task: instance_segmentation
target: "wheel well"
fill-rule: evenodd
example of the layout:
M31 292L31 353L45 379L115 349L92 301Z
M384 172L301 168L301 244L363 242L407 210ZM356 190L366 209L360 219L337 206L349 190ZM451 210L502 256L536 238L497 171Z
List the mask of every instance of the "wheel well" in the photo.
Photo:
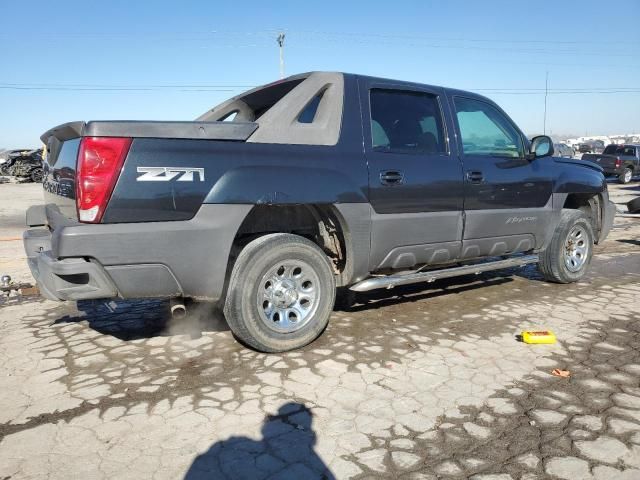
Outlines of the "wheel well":
M594 232L596 243L598 243L602 222L602 214L601 203L599 195L589 194L569 194L566 199L563 208L568 209L575 209L583 211L590 221Z
M352 268L352 258L348 253L350 246L350 237L343 218L332 205L317 205L255 205L242 223L237 232L233 242L232 255L232 261L247 243L263 235L271 233L289 233L299 235L312 241L322 249L331 261L336 277L337 286L343 286L351 275Z

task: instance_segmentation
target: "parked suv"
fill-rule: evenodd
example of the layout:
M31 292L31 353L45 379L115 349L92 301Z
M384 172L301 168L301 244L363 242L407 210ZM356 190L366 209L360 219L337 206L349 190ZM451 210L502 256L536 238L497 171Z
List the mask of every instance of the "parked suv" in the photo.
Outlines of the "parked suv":
M614 212L601 168L591 163L554 157L551 139L543 136L528 140L503 110L488 98L461 90L349 74L316 72L294 76L241 94L208 111L194 122L73 122L53 128L41 137L48 149L44 184L45 205L29 208L24 241L30 267L44 295L51 299L171 297L176 307L185 298L221 302L230 327L238 338L255 349L270 352L292 350L313 341L326 328L338 288L358 292L536 263L547 280L561 283L576 282L585 274L595 244L605 239L612 225Z

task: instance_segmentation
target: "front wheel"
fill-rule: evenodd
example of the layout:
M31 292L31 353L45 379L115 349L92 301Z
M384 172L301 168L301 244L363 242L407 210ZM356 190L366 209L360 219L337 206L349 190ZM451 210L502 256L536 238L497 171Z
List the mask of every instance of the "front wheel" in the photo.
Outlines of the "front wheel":
M633 172L631 168L625 168L624 172L620 174L618 178L620 183L625 184L629 183L632 180Z
M563 209L561 213L560 221L549 244L545 250L540 253L539 268L546 280L561 283L570 283L579 281L585 274L593 254L594 236L591 222L581 210Z
M335 279L330 261L318 246L306 239L297 235L277 233L263 236L252 241L241 251L234 265L229 282L224 308L225 317L232 331L242 342L262 352L281 352L299 348L315 340L326 327L333 308L336 291Z

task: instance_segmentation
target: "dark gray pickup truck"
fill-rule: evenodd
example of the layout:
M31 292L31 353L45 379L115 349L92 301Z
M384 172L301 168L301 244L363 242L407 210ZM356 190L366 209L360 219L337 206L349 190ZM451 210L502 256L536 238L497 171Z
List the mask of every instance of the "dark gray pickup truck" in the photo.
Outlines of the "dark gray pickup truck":
M349 74L316 72L294 76L247 92L212 109L193 122L90 121L69 123L53 128L41 136L48 149L43 186L46 204L29 209L24 244L33 274L46 298L61 300L155 297L172 298L173 306L180 309L184 298L221 302L230 327L237 337L255 349L270 352L291 350L313 341L325 329L338 291L364 291L536 263L547 280L566 284L581 279L591 259L594 244L603 241L612 226L614 211L601 168L590 163L554 157L549 137L526 138L514 123L493 101L472 93L440 87Z
M584 154L581 160L593 162L597 164L603 169L603 173L608 176L617 176L620 182L624 184L629 183L636 174L640 173L640 145L630 144L621 145L611 144L606 147L602 154Z

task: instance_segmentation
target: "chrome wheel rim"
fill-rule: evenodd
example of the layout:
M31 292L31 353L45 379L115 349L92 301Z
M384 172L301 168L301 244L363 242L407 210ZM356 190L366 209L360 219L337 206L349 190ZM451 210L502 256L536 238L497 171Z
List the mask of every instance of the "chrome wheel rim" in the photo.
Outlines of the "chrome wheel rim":
M624 177L625 183L628 183L632 178L632 172L630 169L626 169L625 172Z
M312 317L317 309L321 292L319 277L309 264L301 260L278 262L264 274L258 286L257 299L257 306L261 318L268 328L279 333L292 333L304 327Z
M577 272L583 267L587 260L590 246L588 240L587 232L580 226L576 225L570 231L565 241L564 250L564 259L567 269L572 272Z

